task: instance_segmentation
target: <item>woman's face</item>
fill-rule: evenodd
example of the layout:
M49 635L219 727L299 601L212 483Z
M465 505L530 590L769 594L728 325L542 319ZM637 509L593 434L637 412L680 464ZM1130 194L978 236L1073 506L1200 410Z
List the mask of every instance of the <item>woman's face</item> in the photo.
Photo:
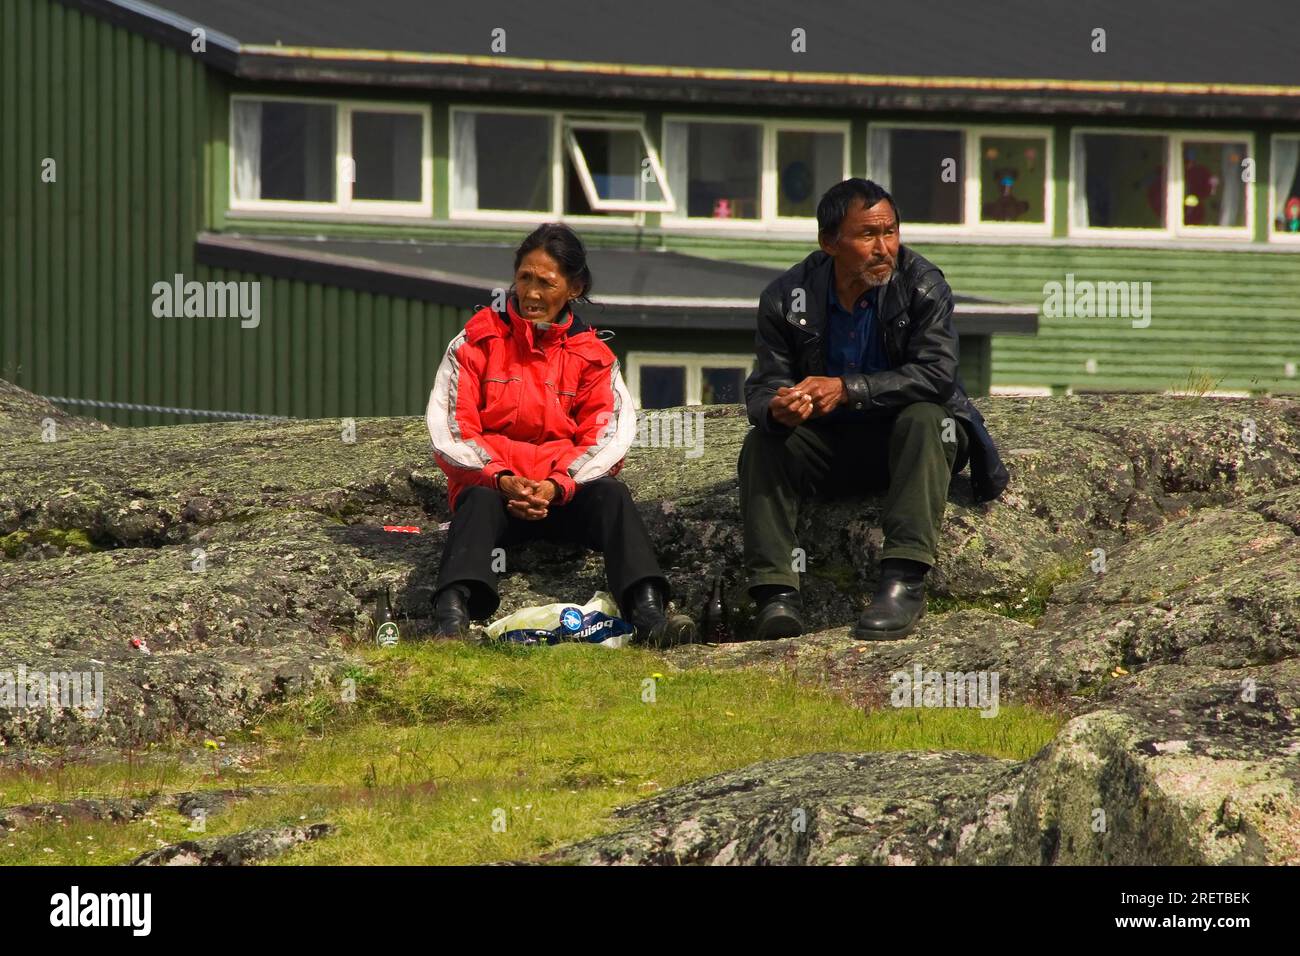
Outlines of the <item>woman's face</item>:
M535 249L523 256L515 275L515 287L522 317L531 322L555 322L571 298L576 297L582 290L566 278L555 259L542 249Z

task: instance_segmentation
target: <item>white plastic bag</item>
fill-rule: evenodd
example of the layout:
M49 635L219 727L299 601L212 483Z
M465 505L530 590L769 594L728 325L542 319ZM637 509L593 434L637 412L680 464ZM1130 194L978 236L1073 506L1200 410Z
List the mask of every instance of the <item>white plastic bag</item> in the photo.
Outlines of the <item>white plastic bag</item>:
M526 644L555 644L565 642L591 643L613 648L623 647L631 641L635 629L618 615L618 607L610 594L598 590L585 605L560 603L523 608L492 623L485 629L488 638Z

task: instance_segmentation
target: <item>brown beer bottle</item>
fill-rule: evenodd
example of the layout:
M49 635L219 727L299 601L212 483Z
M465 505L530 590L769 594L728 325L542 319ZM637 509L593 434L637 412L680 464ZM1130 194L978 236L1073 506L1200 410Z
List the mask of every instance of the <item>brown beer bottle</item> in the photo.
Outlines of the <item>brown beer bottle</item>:
M724 643L732 641L732 637L725 597L722 574L716 574L711 589L702 611L700 625L700 641L707 643Z

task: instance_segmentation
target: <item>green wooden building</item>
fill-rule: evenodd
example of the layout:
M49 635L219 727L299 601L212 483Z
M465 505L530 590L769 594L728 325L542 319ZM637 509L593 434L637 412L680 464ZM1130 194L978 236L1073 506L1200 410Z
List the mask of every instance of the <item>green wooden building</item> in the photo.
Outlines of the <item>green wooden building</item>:
M4 0L0 7L0 377L119 424L196 421L196 412L305 417L420 413L446 342L510 277L514 245L540 221L567 220L587 240L597 287L586 318L617 333L611 343L642 406L735 400L752 356L754 307L765 282L815 248L815 202L827 186L851 174L884 182L900 204L903 241L943 267L956 293L963 377L970 391L1194 388L1257 393L1297 392L1300 381L1300 62L1276 36L1290 8L1280 0L1241 3L1213 30L1188 2L1066 4L1007 0L993 17L976 5L930 0L875 14L824 1L790 4L525 5L319 0L259 5L238 0Z

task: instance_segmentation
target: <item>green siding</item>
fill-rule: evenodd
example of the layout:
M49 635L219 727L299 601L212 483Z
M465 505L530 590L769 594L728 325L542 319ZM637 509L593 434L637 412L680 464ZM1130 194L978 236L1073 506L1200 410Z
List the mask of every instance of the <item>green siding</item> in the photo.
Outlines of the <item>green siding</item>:
M193 241L200 230L466 241L518 242L527 226L471 226L434 221L408 225L227 219L229 93L268 88L208 71L185 52L168 49L52 0L6 0L0 7L0 235L0 375L40 393L123 402L282 415L335 417L419 413L444 346L467 319L469 310L321 285L195 266ZM958 293L1037 304L1050 280L1151 281L1154 303L1150 328L1134 330L1126 319L1042 319L1038 336L966 337L961 372L972 394L992 384L1089 388L1160 388L1182 385L1194 374L1223 388L1296 393L1300 379L1285 376L1285 364L1300 362L1300 250L1124 249L1058 244L1001 245L948 242L915 246L942 267ZM641 231L582 230L592 247L658 248L785 268L807 254L813 243L664 233L653 215ZM152 286L177 274L198 281L261 281L261 326L245 330L236 319L158 319L151 314ZM274 89L304 95L425 99L434 105L435 217L447 209L447 99L409 91L279 86ZM611 343L622 358L631 349L748 352L753 334L624 330ZM1054 124L1055 235L1064 236L1070 124ZM1268 126L1260 124L1255 134L1257 241L1267 230ZM864 172L866 116L852 116L851 170ZM120 424L163 424L176 416L105 410L99 417ZM639 106L656 141L663 110L685 111L649 101ZM41 183L41 161L48 155L58 162L58 182ZM929 120L967 122L971 117L935 115ZM529 106L564 106L538 97Z
M465 309L199 266L194 261L195 234L223 224L227 170L227 82L191 58L51 0L4 0L0 14L0 234L5 242L0 278L0 376L41 394L174 407L313 417L407 414L422 412L443 349L467 319ZM188 281L261 281L261 324L244 330L237 319L157 318L152 314L153 286L179 273ZM166 424L188 419L167 414L68 407L125 426ZM41 161L47 156L57 160L57 182L41 183Z
M194 398L188 370L195 364L190 332L179 323L152 317L151 284L176 272L193 273L193 237L202 219L200 208L205 192L199 160L207 134L194 124L197 100L208 93L208 73L192 59L49 0L7 0L3 5L0 56L4 71L0 126L5 132L0 153L0 185L5 253L0 273L0 374L35 392L120 401L180 405ZM106 412L101 417L121 424L144 424L162 419L140 413ZM57 162L57 181L41 182L42 161L48 156Z

